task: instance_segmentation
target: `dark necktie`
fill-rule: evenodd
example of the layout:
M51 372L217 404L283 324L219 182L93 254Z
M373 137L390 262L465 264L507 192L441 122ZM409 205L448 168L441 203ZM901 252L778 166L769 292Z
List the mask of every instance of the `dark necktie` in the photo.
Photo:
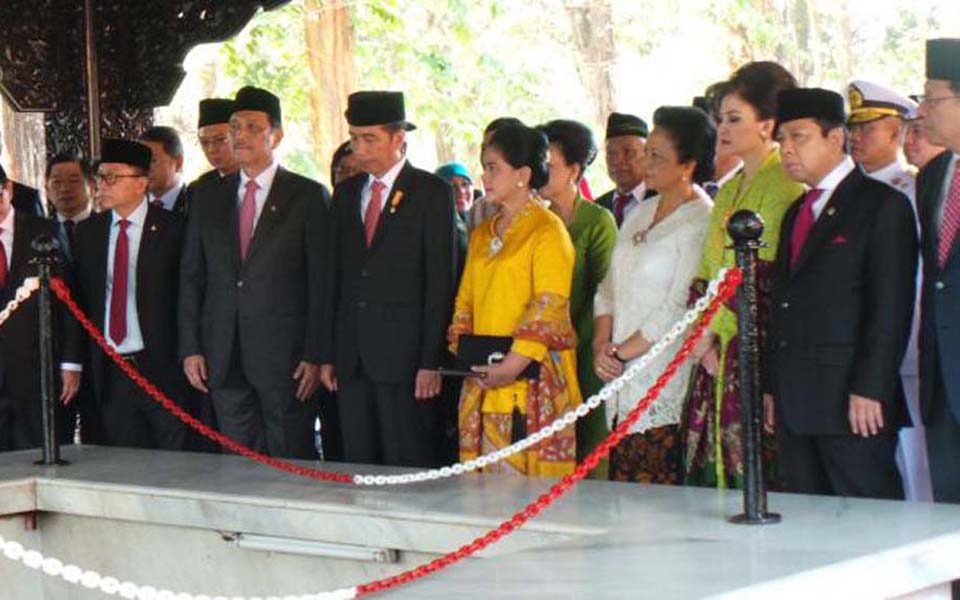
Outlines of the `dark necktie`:
M118 224L119 230L115 248L112 285L110 303L110 316L109 320L110 336L115 345L119 346L125 338L127 333L126 320L129 252L129 244L126 230L130 223L127 219L121 219Z
M632 195L617 194L614 201L614 208L613 212L618 229L622 225L625 215L625 211L626 207L632 199Z
M368 247L372 244L373 239L379 220L382 210L382 195L386 186L381 180L375 180L372 185L370 197L364 216L365 239Z
M69 250L73 251L75 247L75 227L76 223L69 219L63 222L65 232L69 246Z

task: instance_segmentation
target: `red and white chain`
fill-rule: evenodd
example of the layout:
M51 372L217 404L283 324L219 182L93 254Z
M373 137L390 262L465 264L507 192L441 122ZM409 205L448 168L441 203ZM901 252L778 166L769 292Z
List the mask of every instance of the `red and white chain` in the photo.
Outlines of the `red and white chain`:
M11 299L0 313L0 325L1 327L17 309L35 292L39 289L39 279L36 277L30 277L25 279L23 283L16 291L13 299Z
M709 284L705 295L698 300L669 331L619 377L605 385L601 390L580 405L529 436L506 447L464 462L430 470L398 475L355 475L352 482L358 485L371 486L404 485L458 476L502 461L535 445L569 427L611 398L631 380L647 367L649 363L674 344L700 317L717 295L720 286L727 274L727 270L723 268Z

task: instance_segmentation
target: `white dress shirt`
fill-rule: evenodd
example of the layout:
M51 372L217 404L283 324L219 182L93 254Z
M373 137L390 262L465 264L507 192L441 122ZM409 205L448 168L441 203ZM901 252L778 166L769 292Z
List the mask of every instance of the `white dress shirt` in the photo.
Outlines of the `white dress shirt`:
M255 206L254 231L261 215L267 198L280 164L275 159L267 168L254 179L258 186L255 197ZM238 189L238 207L242 204L246 191L247 182L251 179L241 168L240 175L240 183Z
M379 178L375 178L372 174L367 176L367 180L362 190L360 211L361 219L363 219L370 201L374 181L378 179L384 184L384 192L381 198L381 213L386 202L390 195L395 182L400 172L406 164L406 159L399 161L387 171L384 175Z
M78 213L72 217L68 218L64 216L58 212L56 213L58 221L61 223L63 223L69 220L75 223L79 223L87 219L90 215L92 211L91 207L88 204L88 207L82 211Z
M173 211L175 207L177 199L182 191L186 186L183 183L179 182L158 198L151 195L150 201L152 202L159 201L163 208L169 211Z
M594 301L594 316L610 315L613 319L612 340L618 344L638 331L648 340L654 342L662 337L687 309L689 288L696 275L701 261L703 242L709 222L712 201L701 187L693 186L698 198L681 205L651 229L660 199L659 195L644 201L623 223L612 252L609 269L597 289ZM663 390L657 400L630 429L629 433L640 433L653 428L680 423L691 367L687 362ZM604 405L608 422L612 424L616 417L622 421L671 360L682 340L678 340ZM629 369L639 357L624 365Z
M819 198L815 201L812 208L815 219L818 219L825 206L832 196L837 187L856 167L855 163L849 155L845 155L843 160L822 180L814 188L824 190Z
M110 334L110 309L114 275L114 263L117 241L120 229L119 221L123 218L113 211L109 238L106 279L104 333L108 342L120 354L130 354L142 351L145 347L137 312L137 264L140 246L148 208L148 202L144 201L125 219L131 223L127 226L128 250L126 320L126 335L121 344L115 345Z

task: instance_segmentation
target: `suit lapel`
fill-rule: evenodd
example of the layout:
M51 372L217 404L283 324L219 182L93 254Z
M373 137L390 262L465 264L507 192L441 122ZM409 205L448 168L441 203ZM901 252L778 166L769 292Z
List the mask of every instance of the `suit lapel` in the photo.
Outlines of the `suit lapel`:
M219 204L214 212L215 226L221 227L221 234L230 246L228 254L235 273L240 270L239 219L239 206L238 193L240 177L237 172L225 178L223 184L215 187L217 195L209 199Z
M148 206L147 214L145 219L138 252L136 271L136 285L137 292L135 300L140 321L142 326L145 314L142 300L149 296L149 282L153 280L150 265L155 264L154 257L157 239L161 234L161 226L158 222L157 211L162 209L152 206Z
M381 241L390 225L395 219L399 211L403 210L409 198L413 171L408 161L403 166L385 200L370 249L372 251Z
M6 287L11 293L17 288L12 286L20 286L20 279L36 275L36 271L32 272L22 272L31 267L28 263L33 254L31 247L32 238L36 235L33 228L29 226L28 219L19 212L14 212L14 234Z
M91 226L96 227L95 235L90 236L98 242L90 249L91 255L89 259L97 278L95 283L89 288L94 291L93 304L94 313L92 316L101 331L105 330L105 322L106 283L108 263L109 245L112 221L112 213L106 212L104 218L96 217L96 221L92 222Z
M812 254L823 245L829 234L833 232L844 207L851 197L854 189L862 180L863 176L859 169L854 169L847 177L843 179L833 192L830 198L822 210L806 240L795 265L791 271L795 273L801 270Z
M260 215L256 222L245 261L250 261L264 243L263 239L268 239L278 220L282 211L289 207L289 202L281 202L280 200L288 195L286 172L282 167L278 167ZM239 231L237 236L239 256ZM238 210L234 212L238 215Z

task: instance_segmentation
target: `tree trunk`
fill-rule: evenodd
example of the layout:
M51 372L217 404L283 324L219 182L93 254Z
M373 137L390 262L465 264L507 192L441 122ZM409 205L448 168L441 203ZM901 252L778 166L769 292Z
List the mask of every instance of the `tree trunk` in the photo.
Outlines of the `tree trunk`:
M566 6L571 22L579 76L593 103L594 121L599 124L605 123L608 115L614 110L614 97L615 93L612 75L615 59L615 49L612 7L609 0L585 0L579 4Z
M315 161L329 173L330 158L338 146L348 138L348 128L343 114L347 106L347 97L354 89L353 35L350 24L347 0L304 0L304 20L307 55L312 82L310 94L311 116Z

